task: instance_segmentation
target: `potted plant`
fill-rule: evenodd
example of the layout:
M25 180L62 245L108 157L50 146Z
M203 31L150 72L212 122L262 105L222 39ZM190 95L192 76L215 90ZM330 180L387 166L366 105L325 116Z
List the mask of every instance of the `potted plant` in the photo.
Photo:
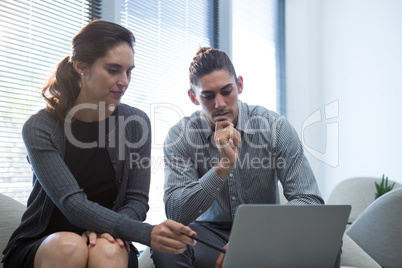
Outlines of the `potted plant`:
M385 177L384 174L383 174L381 183L379 183L375 182L375 184L377 191L375 195L375 198L377 198L386 193L392 190L395 184L395 182L392 184L388 185L388 177L384 178Z

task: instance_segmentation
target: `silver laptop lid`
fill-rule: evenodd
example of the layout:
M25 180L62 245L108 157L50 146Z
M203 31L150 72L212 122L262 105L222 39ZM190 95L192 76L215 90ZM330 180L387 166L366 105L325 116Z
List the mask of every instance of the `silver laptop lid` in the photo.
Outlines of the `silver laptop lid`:
M248 204L239 206L234 221L224 262L222 268L249 267L306 267L310 268L315 267L333 267L341 245L343 235L351 207L347 205L304 205L300 206L280 205L252 205Z

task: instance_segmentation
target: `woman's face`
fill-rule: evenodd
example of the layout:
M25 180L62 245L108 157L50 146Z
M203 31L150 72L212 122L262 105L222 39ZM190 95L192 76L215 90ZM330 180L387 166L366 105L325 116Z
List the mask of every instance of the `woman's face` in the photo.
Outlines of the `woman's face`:
M108 106L113 105L117 106L129 85L131 78L131 72L134 67L134 53L132 47L126 43L121 43L109 50L105 56L97 59L92 66L81 71L81 90L76 104L87 103L93 103L98 104L103 101Z

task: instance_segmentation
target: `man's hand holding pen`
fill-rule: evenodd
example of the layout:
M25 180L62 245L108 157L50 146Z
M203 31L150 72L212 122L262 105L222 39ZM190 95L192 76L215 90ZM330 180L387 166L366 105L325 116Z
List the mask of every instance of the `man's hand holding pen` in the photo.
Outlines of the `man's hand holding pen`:
M225 256L225 253L220 253L220 256L219 254L217 261L216 259L215 268L220 268L222 267ZM228 244L226 244L223 248L226 250L228 246Z
M215 268L221 268L223 264L224 259L228 245L227 243L222 249L221 247L210 242L195 235L192 235L191 238L204 244L212 248L221 252L215 264Z

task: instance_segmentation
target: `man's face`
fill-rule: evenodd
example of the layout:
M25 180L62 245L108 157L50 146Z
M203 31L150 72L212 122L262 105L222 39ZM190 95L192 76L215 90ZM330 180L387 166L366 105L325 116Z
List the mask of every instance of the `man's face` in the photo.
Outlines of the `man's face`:
M241 94L243 87L243 80L241 76L238 77L238 84L236 85L235 79L227 70L224 69L218 70L204 76L199 79L199 86L195 88L195 95L189 91L190 99L197 105L201 105L202 110L206 118L212 127L215 128L215 122L227 120L231 122L235 125L237 124L239 110L238 103L238 94Z

